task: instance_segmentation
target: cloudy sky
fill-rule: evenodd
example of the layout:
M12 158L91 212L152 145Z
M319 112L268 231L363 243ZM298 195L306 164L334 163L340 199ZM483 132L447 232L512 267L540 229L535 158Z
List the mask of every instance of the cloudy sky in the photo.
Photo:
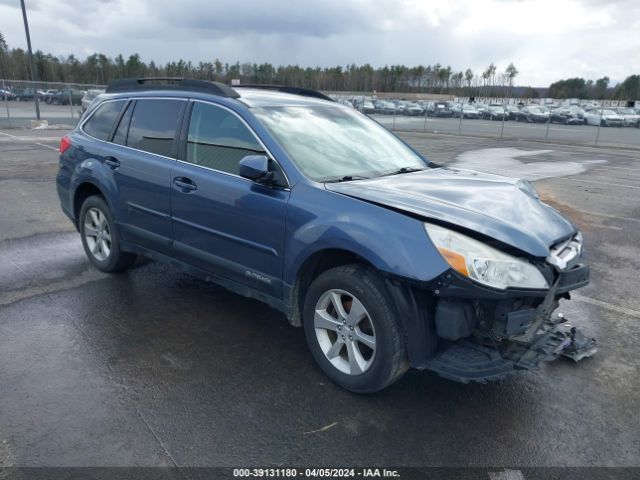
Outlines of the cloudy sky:
M493 61L502 71L511 61L519 68L518 85L546 86L554 80L574 76L594 79L607 75L614 83L640 71L640 0L253 0L26 0L34 48L58 55L74 54L80 58L98 51L110 55L139 53L145 61L165 62L182 58L194 61L261 62L322 66L370 63L375 66L400 63L407 65L442 63L460 71L470 67L478 73ZM26 46L18 0L0 0L0 29L11 47Z

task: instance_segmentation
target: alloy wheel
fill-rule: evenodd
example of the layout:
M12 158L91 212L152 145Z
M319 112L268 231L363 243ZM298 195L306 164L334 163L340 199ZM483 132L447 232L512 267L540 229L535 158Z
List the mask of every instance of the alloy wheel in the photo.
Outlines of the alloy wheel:
M111 252L111 234L108 221L105 214L98 209L92 207L86 213L84 221L84 235L87 246L93 257L99 261L103 261L107 259Z
M360 300L350 293L339 289L331 289L322 294L315 305L314 324L317 341L324 354L334 367L343 373L350 375L360 375L366 372L372 365L376 351L376 336L374 327L371 317Z

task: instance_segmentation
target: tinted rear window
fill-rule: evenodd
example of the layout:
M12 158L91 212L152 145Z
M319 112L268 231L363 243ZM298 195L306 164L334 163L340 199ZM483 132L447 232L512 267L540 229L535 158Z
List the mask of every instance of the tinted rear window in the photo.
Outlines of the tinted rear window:
M116 120L126 101L113 101L109 102L103 103L85 124L83 128L86 133L101 140L108 140L109 135Z
M184 102L175 100L138 100L134 109L128 133L126 145L133 148L169 157L171 156L173 142L180 119L180 115Z

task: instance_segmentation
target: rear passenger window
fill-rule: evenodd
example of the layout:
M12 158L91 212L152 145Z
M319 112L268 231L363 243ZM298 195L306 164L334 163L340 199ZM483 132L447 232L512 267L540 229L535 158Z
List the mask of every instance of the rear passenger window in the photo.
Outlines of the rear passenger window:
M133 112L126 142L127 146L152 153L169 157L171 156L173 142L180 118L180 114L184 101L168 100L137 100Z
M101 140L107 141L113 127L114 123L125 103L125 101L112 101L103 103L89 119L84 125L83 129L88 135Z
M191 115L189 126L187 146L187 162L238 175L238 163L245 156L264 152L263 148L252 133L237 116L226 110L209 104L195 103Z

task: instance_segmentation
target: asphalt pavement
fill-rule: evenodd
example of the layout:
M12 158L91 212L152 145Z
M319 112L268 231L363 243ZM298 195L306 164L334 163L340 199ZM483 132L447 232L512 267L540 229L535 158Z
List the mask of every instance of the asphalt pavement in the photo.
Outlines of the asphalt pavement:
M292 328L279 312L157 263L142 260L129 272L109 276L93 270L86 259L77 233L59 208L54 181L57 165L57 142L63 131L2 130L0 138L0 466L247 466L318 465L473 466L593 466L640 467L640 302L637 297L640 256L640 155L634 150L593 148L412 132L402 136L436 162L530 178L543 199L567 215L583 229L592 266L592 283L560 308L571 322L599 340L598 355L577 364L564 359L544 366L541 372L524 373L497 383L461 385L427 372L411 371L398 383L377 395L357 396L332 385L313 363L301 329Z

